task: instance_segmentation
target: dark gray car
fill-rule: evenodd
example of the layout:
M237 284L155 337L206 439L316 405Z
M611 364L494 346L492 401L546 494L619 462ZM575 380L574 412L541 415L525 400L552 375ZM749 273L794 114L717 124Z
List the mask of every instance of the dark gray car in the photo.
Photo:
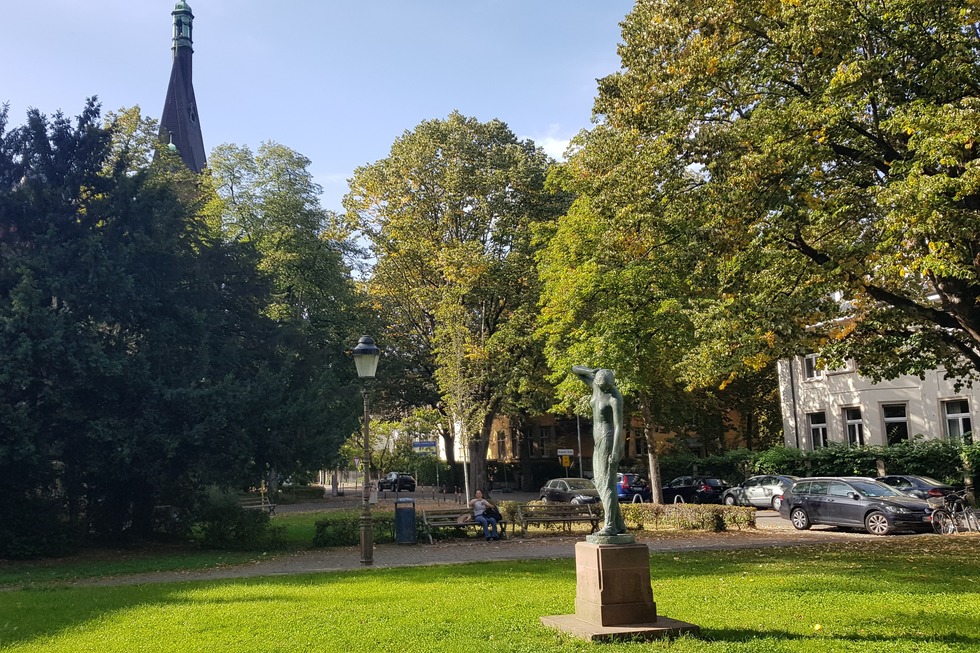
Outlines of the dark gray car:
M904 494L918 498L927 500L931 497L939 498L954 491L954 487L936 480L930 477L914 475L888 475L875 479L893 487Z
M799 479L783 496L779 511L781 517L789 519L795 528L804 530L815 524L823 524L845 527L863 528L873 535L884 535L896 530L926 531L931 529L931 519L932 509L926 501L907 496L889 486L870 478L860 477L815 477Z
M576 504L599 503L598 493L592 481L588 479L578 478L557 478L548 481L540 490L540 497L541 501L571 503Z
M391 472L379 480L378 485L379 490L407 491L414 492L416 488L416 481L414 477L407 473Z

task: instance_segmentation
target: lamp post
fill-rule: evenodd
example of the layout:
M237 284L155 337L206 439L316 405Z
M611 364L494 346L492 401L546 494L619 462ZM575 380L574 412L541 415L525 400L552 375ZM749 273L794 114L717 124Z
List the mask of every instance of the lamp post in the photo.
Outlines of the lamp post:
M371 487L369 474L371 462L371 453L369 433L369 396L368 385L375 375L380 355L380 351L370 336L362 336L352 353L359 378L364 379L364 384L362 388L363 406L363 453L364 475L362 495L362 510L360 520L360 552L362 565L373 565L373 523L370 506Z

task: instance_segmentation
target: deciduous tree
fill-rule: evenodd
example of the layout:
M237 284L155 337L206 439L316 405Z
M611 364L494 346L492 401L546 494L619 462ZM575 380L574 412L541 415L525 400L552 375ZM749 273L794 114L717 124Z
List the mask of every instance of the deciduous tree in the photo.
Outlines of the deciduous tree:
M586 136L573 173L588 189L595 207L627 226L634 216L651 232L677 236L701 261L684 271L692 290L684 294L697 340L685 362L689 382L709 386L802 348L821 349L831 363L853 356L863 373L877 379L943 366L950 375L975 375L980 367L980 177L977 173L980 95L977 5L969 0L804 0L778 2L770 0L639 0L623 24L622 71L602 79L595 108L600 124Z
M271 409L261 415L266 434L257 440L256 463L268 473L274 484L276 476L334 466L341 444L357 426L359 401L354 388L354 367L345 352L360 331L362 315L346 258L353 251L346 228L337 215L320 207L320 189L309 170L310 160L286 146L272 142L263 144L254 155L246 146L222 145L212 151L208 162L221 200L220 229L227 240L253 246L259 253L259 268L270 277L275 292L263 311L277 323L275 344L278 354L276 365L263 371L268 391L261 404Z
M516 376L527 370L520 363L535 346L528 328L538 297L538 282L534 272L532 226L559 213L564 199L544 192L544 180L550 159L530 141L519 141L499 119L483 123L455 112L446 119L425 121L395 141L387 158L357 169L344 205L370 241L376 262L370 281L370 291L391 329L391 340L421 358L420 372L431 371L445 410L468 451L473 487L485 486L485 460L492 423L508 401Z

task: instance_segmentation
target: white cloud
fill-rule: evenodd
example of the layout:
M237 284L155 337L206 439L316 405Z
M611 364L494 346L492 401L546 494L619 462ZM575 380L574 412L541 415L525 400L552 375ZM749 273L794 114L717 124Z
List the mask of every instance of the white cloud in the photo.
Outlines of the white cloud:
M562 138L560 132L560 126L557 124L551 124L544 135L527 137L540 147L550 156L558 161L564 161L564 154L570 143L570 138Z

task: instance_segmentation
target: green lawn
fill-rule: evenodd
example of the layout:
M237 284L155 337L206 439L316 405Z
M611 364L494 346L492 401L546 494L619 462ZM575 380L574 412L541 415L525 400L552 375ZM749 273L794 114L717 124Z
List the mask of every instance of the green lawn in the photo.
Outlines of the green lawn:
M587 644L540 626L539 616L574 612L575 574L573 560L509 562L403 569L379 569L234 581L194 582L117 587L70 587L34 584L30 589L0 591L0 649L7 651L120 651L312 651L417 652L528 651L642 651L668 649L677 653L882 651L923 653L980 650L980 539L968 537L897 537L854 543L765 550L656 554L651 557L654 596L661 614L701 625L702 637L648 644Z

